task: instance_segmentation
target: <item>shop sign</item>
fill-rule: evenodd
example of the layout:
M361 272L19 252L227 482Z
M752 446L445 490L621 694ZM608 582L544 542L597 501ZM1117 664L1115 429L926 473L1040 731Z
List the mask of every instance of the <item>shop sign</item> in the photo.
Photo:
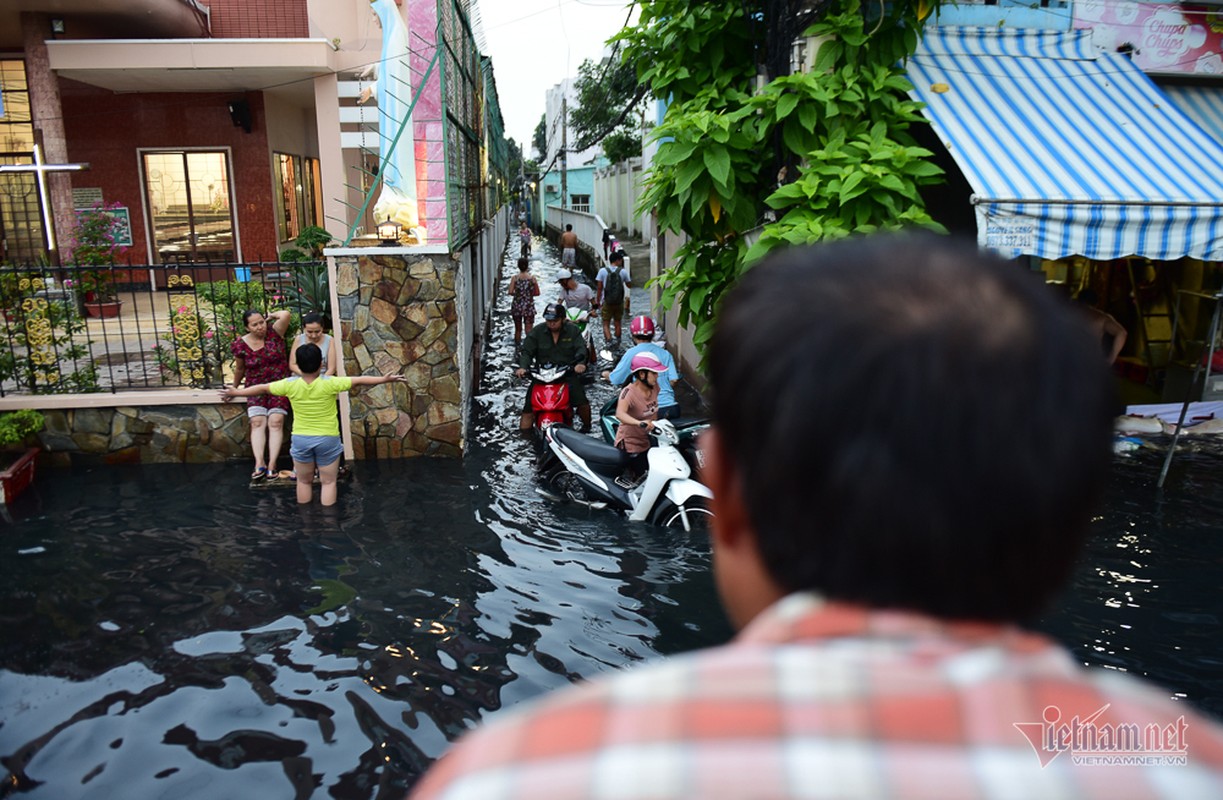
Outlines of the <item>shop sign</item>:
M1147 73L1223 75L1223 9L1193 5L1162 5L1137 3L1132 0L1085 0L1074 4L1073 28L1093 30L1092 40L1096 47L1105 52L1130 52L1133 63Z
M1017 218L988 218L986 224L986 248L1003 253L1013 253L1030 252L1036 245L1036 223L1029 219Z

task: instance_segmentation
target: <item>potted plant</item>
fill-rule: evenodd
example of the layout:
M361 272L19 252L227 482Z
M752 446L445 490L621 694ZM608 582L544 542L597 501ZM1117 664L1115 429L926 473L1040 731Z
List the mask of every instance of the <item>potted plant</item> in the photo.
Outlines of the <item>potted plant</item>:
M79 270L78 287L82 293L83 306L88 316L105 318L117 316L121 308L114 282L115 258L125 252L126 248L117 244L117 235L122 228L122 222L110 212L119 205L106 206L97 203L93 208L79 212L71 250L71 263L84 268Z
M7 505L29 486L33 479L39 446L24 446L44 425L44 416L39 411L32 409L23 409L11 412L0 413L0 505ZM22 446L10 453L16 445Z

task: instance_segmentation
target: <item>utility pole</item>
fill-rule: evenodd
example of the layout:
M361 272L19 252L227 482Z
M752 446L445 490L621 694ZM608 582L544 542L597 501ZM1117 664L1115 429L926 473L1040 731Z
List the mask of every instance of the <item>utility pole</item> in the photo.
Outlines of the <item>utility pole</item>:
M567 177L567 97L563 96L562 101L561 121L562 123L562 141L560 153L561 165L561 206L564 211L568 208Z

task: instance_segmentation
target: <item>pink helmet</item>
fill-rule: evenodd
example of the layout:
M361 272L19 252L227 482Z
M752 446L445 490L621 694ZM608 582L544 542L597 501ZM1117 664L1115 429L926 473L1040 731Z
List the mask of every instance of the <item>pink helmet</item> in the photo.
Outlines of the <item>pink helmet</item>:
M657 373L667 372L667 368L654 354L642 352L634 356L631 362L631 371L636 372L643 369Z
M650 337L652 338L655 332L655 326L652 318L646 315L640 315L633 318L630 323L630 334L633 336Z

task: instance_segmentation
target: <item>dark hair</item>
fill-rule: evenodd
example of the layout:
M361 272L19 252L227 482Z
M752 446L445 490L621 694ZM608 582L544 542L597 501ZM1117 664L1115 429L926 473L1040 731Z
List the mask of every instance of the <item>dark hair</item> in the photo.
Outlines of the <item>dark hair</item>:
M1080 303L1089 306L1096 306L1099 301L1099 296L1092 288L1085 288L1079 292L1075 299Z
M309 312L301 317L301 323L303 328L309 324L318 324L323 325L323 316L318 312Z
M571 231L573 227L572 224L566 224L566 231Z
M242 322L244 327L248 326L248 321L251 316L255 314L259 314L263 317L263 313L257 309L247 309L242 314Z
M1021 621L1039 612L1069 577L1110 465L1113 384L1085 322L1033 272L977 250L974 244L926 234L891 234L784 252L748 272L725 298L708 355L716 428L737 475L766 569L785 591L815 589L829 598L872 606L913 609L944 617Z
M609 259L610 262L623 261L626 253L622 250L616 250L610 254Z
M308 342L297 347L296 358L297 366L302 373L314 373L320 370L322 362L322 354L320 349L317 345Z
M529 269L529 259L525 257L520 257L518 260L518 268L522 271Z

